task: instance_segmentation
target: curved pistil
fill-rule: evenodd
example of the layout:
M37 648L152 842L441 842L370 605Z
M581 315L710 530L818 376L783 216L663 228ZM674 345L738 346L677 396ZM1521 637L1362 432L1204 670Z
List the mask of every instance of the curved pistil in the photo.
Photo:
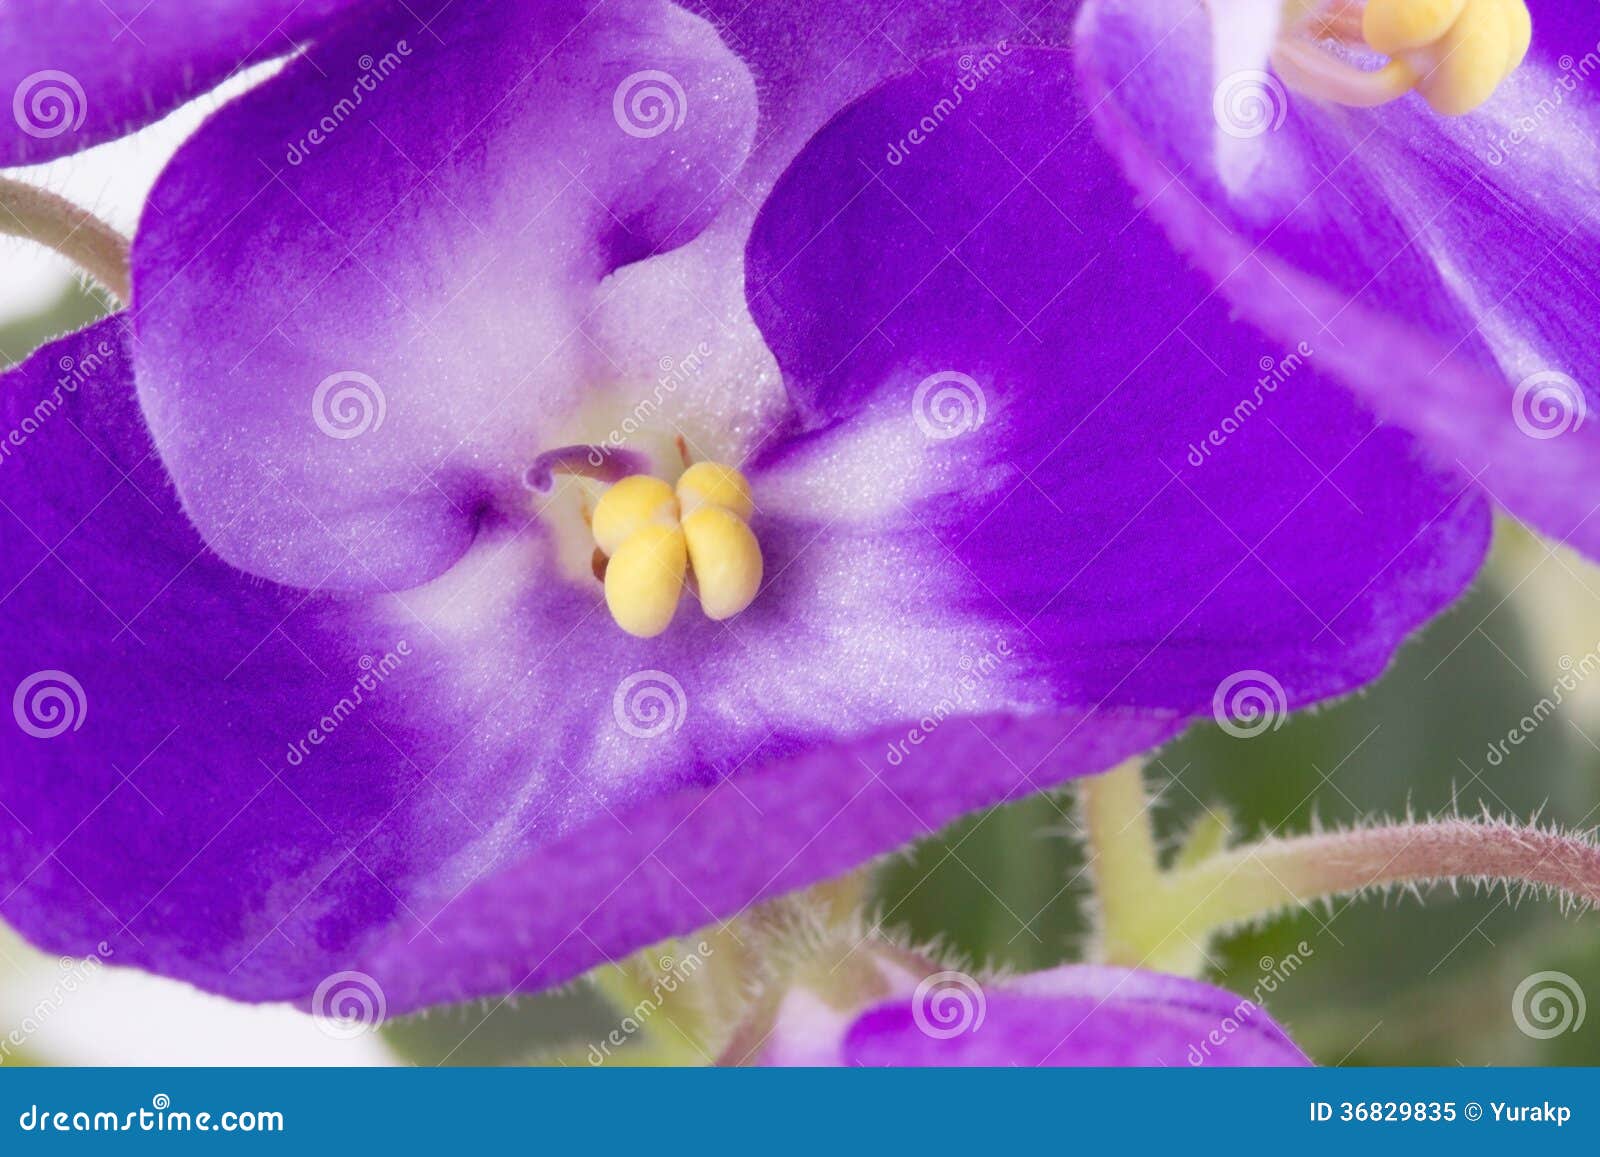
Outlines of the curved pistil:
M1309 95L1356 107L1380 106L1415 90L1441 115L1461 115L1480 107L1524 61L1531 43L1532 21L1524 0L1369 0L1361 10L1347 0L1338 0L1281 41L1273 54L1273 66L1290 86ZM1329 38L1353 48L1389 56L1389 62L1374 70L1362 69L1318 44L1313 37Z
M648 462L643 456L629 451L594 445L576 444L561 447L541 454L525 472L523 479L525 487L545 495L553 490L557 475L587 478L596 481L613 483L647 468Z

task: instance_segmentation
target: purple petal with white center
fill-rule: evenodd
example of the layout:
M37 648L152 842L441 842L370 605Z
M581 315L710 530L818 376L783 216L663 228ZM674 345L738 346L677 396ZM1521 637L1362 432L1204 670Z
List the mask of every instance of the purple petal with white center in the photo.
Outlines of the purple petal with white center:
M1466 480L1425 463L1407 432L1382 427L1320 367L1321 348L1287 349L1234 319L1208 279L1187 267L1129 196L1119 172L1091 134L1063 51L1018 48L985 56L945 56L875 90L821 130L789 169L758 217L748 254L752 312L778 359L794 406L814 430L769 455L765 468L780 473L786 458L829 463L859 497L920 524L1053 661L1052 679L1070 701L1155 705L1199 712L1241 672L1268 687L1282 708L1345 692L1380 674L1402 639L1461 592L1480 562L1488 537L1487 508ZM920 455L940 464L919 487L896 481L920 427ZM845 437L866 448L851 457L836 447Z
M0 165L32 164L75 152L134 131L208 91L247 64L283 55L363 4L358 0L208 0L203 5L177 0L9 0L0 10L0 95L10 100L11 116L0 124Z
M401 596L313 593L259 581L230 568L205 547L180 510L135 405L123 321L115 319L48 346L0 382L8 483L0 507L0 684L15 710L0 732L0 914L48 950L84 954L107 941L115 963L152 969L240 999L311 1001L319 983L338 972L367 972L382 989L391 1015L443 1001L546 987L653 942L731 916L763 898L847 871L978 808L1103 768L1168 739L1183 722L1174 712L1043 710L1054 692L1037 675L1048 667L999 614L964 618L938 606L947 579L912 587L891 564L922 532L891 537L799 519L783 508L780 486L756 522L775 579L750 611L724 627L688 613L661 640L633 641L607 621L598 593L559 581L540 533L486 535L447 577Z
M971 810L1097 770L1170 737L1225 673L1259 657L1279 668L1295 704L1370 679L1405 633L1453 597L1474 570L1486 539L1485 512L1337 394L1244 430L1186 475L1185 444L1230 412L1260 346L1212 312L1186 333L1217 365L1164 345L1148 361L1189 391L1153 394L1132 412L1149 432L1089 421L1067 465L1035 470L1074 516L1005 493L1020 463L1042 467L1088 387L1039 355L1009 359L994 307L908 313L900 340L1050 384L1029 426L1005 383L990 381L990 437L953 437L911 408L920 375L879 356L854 392L828 384L828 343L861 340L850 310L814 335L806 297L789 317L762 312L806 421L783 430L775 375L683 382L665 404L743 449L771 442L751 470L770 582L747 613L719 627L686 608L669 633L643 644L607 621L597 588L563 581L552 540L520 495L464 529L456 502L397 521L374 513L352 593L310 593L241 576L206 544L312 586L339 553L305 529L305 502L338 515L393 506L385 464L414 477L445 459L497 499L537 452L561 446L536 421L588 386L635 314L598 301L596 326L572 331L600 360L513 397L504 439L453 459L452 401L507 396L464 375L448 392L356 309L373 291L360 277L296 331L309 352L330 336L389 357L414 406L434 416L408 433L444 441L443 460L396 445L393 458L326 458L327 471L275 485L283 511L228 507L238 461L259 452L258 393L272 410L274 379L236 395L201 386L210 338L230 342L298 266L226 231L217 246L239 250L190 287L166 323L155 271L176 257L148 230L137 288L139 389L198 537L176 505L121 375L83 390L3 468L30 471L9 508L5 679L18 688L40 672L69 673L87 698L81 726L46 741L21 729L5 736L5 819L0 908L32 937L64 952L115 939L117 957L246 999L307 998L335 970L370 971L395 1012L445 1000L538 987L882 854ZM713 208L722 176L650 168L615 240L617 261L687 241ZM178 214L283 138L277 110L244 98L237 136L201 136L166 183ZM739 293L738 248L711 228L684 246L618 270L612 279L665 296ZM365 141L377 128L345 121L319 145L346 209L380 218L393 208ZM723 78L729 66L693 20L648 8L690 101L684 127L643 142L693 137L696 61ZM1194 285L1164 274L1138 299L1071 300L1094 325L1138 339ZM47 350L6 381L7 425L19 424L58 383L60 356L84 362L105 327ZM1014 304L1027 304L1064 252L1047 248L1002 277L1016 253L988 240L961 253ZM927 270L904 224L883 217L906 259L863 274L860 247L835 266L868 306ZM832 127L798 165L821 197L837 194L860 151ZM381 268L470 293L479 264L448 245ZM1116 178L1091 147L1084 166L1040 179L1057 198L1081 184L1097 230ZM494 351L519 372L542 355L539 335L496 323ZM444 236L454 208L418 182L410 235ZM1121 252L1166 273L1167 250L1141 224ZM873 122L920 92L898 84L866 100L853 123ZM930 171L907 163L936 230L961 222L964 204L939 217ZM630 56L587 127L621 126L612 100L640 59ZM1046 308L1036 326L1073 359L1085 353ZM235 410L210 443L182 431L191 401L200 424ZM648 366L683 337L656 332L634 343ZM575 44L640 39L592 18ZM747 362L760 366L760 342L713 327ZM1039 77L1040 99L1061 116L1073 100ZM363 655L392 669L360 697ZM571 284L550 285L538 310L565 311ZM400 407L389 390L386 421L343 445L390 433ZM300 243L270 214L260 224L294 255ZM487 320L528 296L476 300ZM286 437L282 466L319 460ZM1291 537L1272 542L1271 525L1304 509ZM1320 638L1330 615L1351 656ZM262 198L295 176L261 174Z
M403 6L332 37L212 118L179 152L155 189L133 250L135 355L141 402L187 511L213 550L244 571L297 586L360 590L402 589L441 575L485 528L524 509L520 478L539 452L559 443L558 423L619 371L583 329L609 292L601 283L620 266L683 244L712 218L751 142L755 103L748 73L705 23L662 1L605 5L470 0L424 33ZM392 47L393 67L367 85L372 46Z
M1600 344L1593 285L1600 257L1600 104L1592 90L1600 33L1590 6L1543 0L1531 3L1535 35L1529 60L1481 110L1461 118L1440 118L1415 96L1375 109L1346 109L1303 96L1266 72L1261 46L1228 34L1235 55L1214 54L1210 11L1226 17L1240 5L1199 6L1179 0L1089 0L1076 33L1078 66L1098 134L1174 244L1213 277L1241 313L1286 343L1310 340L1330 368L1384 420L1413 429L1437 460L1474 478L1505 507L1544 533L1600 555L1600 527L1594 495L1600 482Z

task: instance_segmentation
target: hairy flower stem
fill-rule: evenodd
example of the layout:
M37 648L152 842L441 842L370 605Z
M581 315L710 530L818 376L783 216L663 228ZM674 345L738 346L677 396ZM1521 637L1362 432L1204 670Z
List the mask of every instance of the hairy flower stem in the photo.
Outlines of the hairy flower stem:
M1106 961L1149 967L1172 967L1170 962L1155 963L1147 957L1169 939L1170 926L1162 897L1169 884L1160 866L1139 760L1133 760L1103 774L1083 780L1080 800L1099 912L1099 956Z
M716 1063L727 1067L759 1063L770 1040L779 1033L779 1025L798 1002L803 1020L819 1015L846 1017L939 970L932 959L891 939L874 923L868 923L862 913L870 892L870 872L863 870L766 903L742 916L738 922L756 968L747 977L752 995L740 1020L727 1039Z
M1139 766L1129 763L1083 784L1083 808L1100 915L1099 958L1105 962L1195 975L1204 967L1206 943L1217 932L1321 900L1386 886L1463 881L1545 887L1582 906L1600 904L1600 845L1573 835L1489 820L1440 819L1268 840L1202 855L1189 854L1198 846L1215 845L1215 824L1203 824L1169 871L1160 868Z
M1578 836L1495 821L1472 821L1454 818L1316 834L1243 846L1212 857L1176 877L1185 895L1193 898L1192 926L1213 929L1235 925L1317 900L1392 885L1466 880L1481 883L1513 883L1548 888L1582 907L1600 903L1600 846Z
M98 282L121 304L130 300L129 241L118 232L91 214L54 193L0 176L0 232L34 241L61 254Z
M637 1017L643 1039L640 1043L650 1063L697 1065L706 1063L706 1055L697 1040L697 1020L680 1005L664 1007L659 977L642 954L619 964L607 964L590 973L590 980L623 1017Z
M885 964L922 975L935 970L931 964L877 936L862 923L861 911L867 901L871 875L863 870L766 902L721 925L705 928L691 937L667 941L590 972L587 978L618 1014L617 1033L600 1041L604 1048L544 1053L545 1063L631 1066L741 1064L755 1060L772 1031L783 999L795 988L804 988L823 1001L850 1010L887 991L883 975Z

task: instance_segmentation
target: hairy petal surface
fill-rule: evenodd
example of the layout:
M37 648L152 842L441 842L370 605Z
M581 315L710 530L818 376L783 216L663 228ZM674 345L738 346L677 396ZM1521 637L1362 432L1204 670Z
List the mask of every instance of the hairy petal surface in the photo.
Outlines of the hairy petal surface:
M307 588L398 590L436 577L461 557L481 529L522 513L521 469L560 440L570 416L619 371L581 331L613 270L691 239L712 217L749 146L755 117L749 74L704 22L661 0L614 4L471 1L426 30L401 5L318 44L306 58L220 111L179 152L154 191L133 252L135 355L141 403L187 511L212 549L244 571Z
M348 13L369 5L360 0L153 0L9 0L0 10L0 95L11 99L12 117L0 120L0 165L38 163L120 137L160 118L186 101L207 92L244 65L286 54Z
M944 462L943 483L909 494L892 487L893 455L862 456L878 470L857 493L900 503L1057 663L1056 683L1073 700L1203 710L1240 675L1265 686L1279 709L1344 692L1378 675L1405 636L1456 596L1476 571L1489 535L1486 506L1465 480L1425 463L1407 432L1383 427L1322 369L1320 347L1285 348L1234 318L1210 279L1190 268L1130 196L1120 172L1092 135L1064 51L1019 48L987 58L947 55L875 90L822 129L785 174L759 216L748 251L751 309L784 371L786 388L807 430L768 458L827 456L839 429L897 429L914 420Z
M1321 352L1323 363L1383 420L1412 429L1436 460L1473 478L1505 507L1541 531L1592 555L1600 553L1595 493L1600 483L1600 341L1593 284L1600 265L1600 105L1592 83L1600 68L1600 28L1592 5L1534 0L1534 46L1526 63L1479 112L1442 119L1415 96L1375 109L1346 109L1302 96L1265 71L1267 45L1240 34L1243 4L1195 5L1179 0L1088 0L1077 28L1078 67L1098 134L1174 244L1215 279L1240 312L1287 345L1307 340Z

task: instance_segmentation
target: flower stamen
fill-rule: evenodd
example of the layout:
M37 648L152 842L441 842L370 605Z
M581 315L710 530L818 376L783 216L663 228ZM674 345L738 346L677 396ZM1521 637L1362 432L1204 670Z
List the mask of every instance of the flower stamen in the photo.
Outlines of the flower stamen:
M704 614L718 622L738 614L753 602L764 572L760 547L747 521L755 511L748 480L733 467L702 461L687 468L674 488L658 477L639 473L619 480L602 495L593 512L592 529L597 547L607 557L603 579L606 603L616 624L640 639L656 637L671 624L691 569Z
M1532 21L1525 0L1369 0L1361 11L1358 31L1353 4L1341 0L1332 11L1323 11L1279 44L1273 55L1273 66L1288 85L1313 96L1356 107L1381 106L1415 90L1442 116L1462 115L1480 107L1523 62L1531 45ZM1388 62L1377 69L1363 69L1310 38L1323 37L1353 49L1388 56Z

